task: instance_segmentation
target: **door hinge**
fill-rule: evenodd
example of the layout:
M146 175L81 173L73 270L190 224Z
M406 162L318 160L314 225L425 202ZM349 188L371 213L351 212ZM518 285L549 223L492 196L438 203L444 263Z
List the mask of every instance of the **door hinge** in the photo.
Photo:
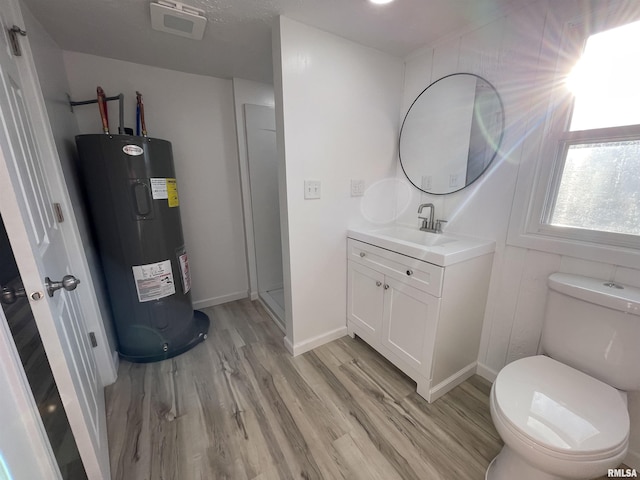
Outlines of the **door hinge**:
M26 36L27 32L14 24L9 30L10 41L13 55L16 56L22 56L21 48L18 40L17 35Z
M97 340L94 332L89 332L89 336L92 347L94 348L98 346Z
M64 222L64 217L61 205L60 203L53 203L53 208L55 217L57 222L60 223Z

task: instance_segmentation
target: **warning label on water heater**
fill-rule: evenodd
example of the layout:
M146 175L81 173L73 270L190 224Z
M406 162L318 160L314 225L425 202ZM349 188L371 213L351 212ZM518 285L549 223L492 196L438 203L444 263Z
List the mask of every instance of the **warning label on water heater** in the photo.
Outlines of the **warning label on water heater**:
M170 207L175 207L179 206L179 200L177 187L177 183L175 178L167 178L166 184L167 182L168 205Z
M183 286L183 293L185 294L189 292L191 288L191 279L188 260L188 257L186 253L178 256L182 276Z
M151 187L152 193L152 197L155 201L155 199L168 199L167 180L166 178L150 178Z
M150 180L153 200L162 199L167 199L169 208L179 206L179 200L177 186L177 182L175 178L150 178Z
M175 294L175 286L170 259L165 261L151 264L136 266L132 266L139 302L145 302L160 299Z

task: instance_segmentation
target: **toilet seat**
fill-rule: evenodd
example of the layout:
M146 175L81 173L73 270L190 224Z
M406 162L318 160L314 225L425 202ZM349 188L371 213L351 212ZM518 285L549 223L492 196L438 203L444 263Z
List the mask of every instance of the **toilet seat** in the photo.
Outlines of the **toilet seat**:
M540 355L519 360L504 367L497 377L492 389L492 409L503 427L510 431L511 437L542 455L572 462L590 461L613 457L627 450L630 423L626 404L619 392L609 385L548 357Z

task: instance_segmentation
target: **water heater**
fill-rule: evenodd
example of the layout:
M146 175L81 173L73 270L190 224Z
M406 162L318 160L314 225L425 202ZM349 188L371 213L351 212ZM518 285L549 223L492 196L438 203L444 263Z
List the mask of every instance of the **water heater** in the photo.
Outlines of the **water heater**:
M204 313L193 310L188 258L184 243L180 214L180 203L170 142L159 139L126 135L93 134L76 136L79 155L79 166L91 215L93 230L103 269L105 282L112 311L121 357L132 362L149 362L170 358L191 348L206 338L210 321Z

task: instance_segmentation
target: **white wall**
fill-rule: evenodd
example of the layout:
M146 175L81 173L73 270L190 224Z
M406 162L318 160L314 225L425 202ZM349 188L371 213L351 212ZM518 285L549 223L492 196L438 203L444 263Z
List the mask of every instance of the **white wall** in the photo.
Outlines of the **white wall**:
M104 367L103 362L117 362L117 343L110 311L104 290L98 255L92 242L88 225L87 212L83 205L78 187L78 175L76 167L76 151L74 138L79 132L75 116L70 111L66 94L70 90L64 65L62 51L30 12L23 2L20 6L25 22L25 28L28 32L30 45L52 132L81 240L83 252L92 282L97 304L98 312L84 312L89 317L85 319L89 331L95 331L98 339L108 342L112 359L97 358L103 381L109 383L115 381L115 367ZM104 330L102 336L100 325Z
M242 189L242 198L244 217L244 226L246 234L246 245L250 292L250 296L254 300L258 298L258 293L255 250L252 217L247 148L243 104L261 105L273 107L275 103L273 86L249 80L234 78L233 83L234 106L240 174Z
M101 85L108 96L125 94L125 126L135 128L135 91L143 93L146 123L149 136L172 141L184 235L189 255L192 278L192 298L196 309L247 296L247 270L235 131L232 84L229 80L190 74L73 52L64 52L64 60L73 100L84 100L96 98L96 86ZM75 112L81 133L101 133L101 125L97 106L76 107ZM109 118L112 131L117 132L118 115L116 102L109 102Z
M281 217L285 265L286 343L294 353L300 353L346 333L346 231L350 225L366 223L360 209L362 197L350 197L350 179L364 179L367 187L382 179L395 176L400 103L403 69L401 60L280 16L273 32L276 112L281 170ZM321 200L303 200L304 179L321 180ZM290 285L291 297L286 293ZM387 199L393 205L394 197Z
M468 72L479 74L494 84L501 95L506 109L506 130L501 151L494 164L481 180L461 192L443 197L414 193L414 202L431 201L437 204L437 217L449 220L448 231L496 239L497 247L485 318L479 361L481 365L479 372L491 380L504 365L514 360L537 353L541 331L547 290L546 283L549 274L558 271L589 275L640 287L640 272L618 265L602 263L507 245L507 233L520 165L537 160L550 93L545 73L552 72L565 19L587 7L587 2L540 0L514 10L485 26L447 37L431 48L425 48L407 59L403 103L403 115L417 94L431 82L449 73ZM640 395L634 393L629 397L632 422L630 453L626 461L630 466L640 467ZM417 224L414 213L410 211L400 219L403 223Z

